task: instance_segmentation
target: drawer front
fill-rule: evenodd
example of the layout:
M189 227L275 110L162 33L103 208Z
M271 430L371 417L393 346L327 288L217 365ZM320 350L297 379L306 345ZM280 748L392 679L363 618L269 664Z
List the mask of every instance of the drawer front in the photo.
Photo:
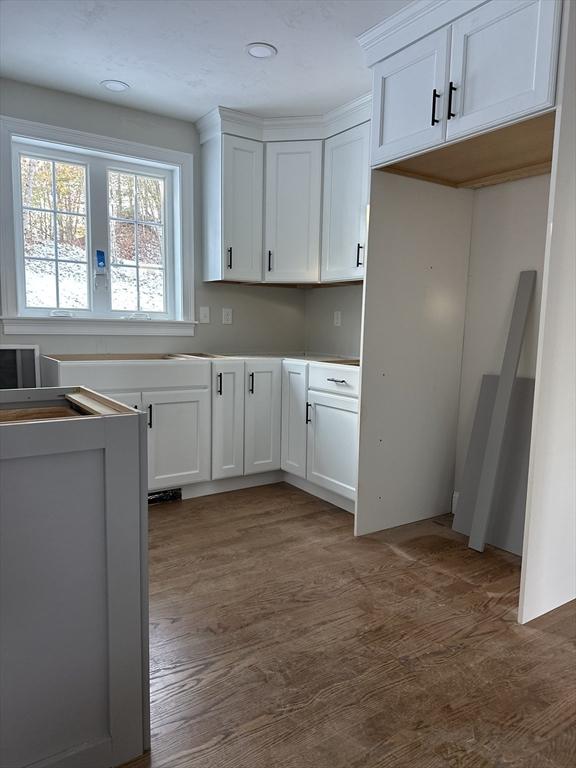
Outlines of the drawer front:
M137 361L127 363L123 361L91 362L62 362L59 366L59 386L82 385L100 392L110 391L114 392L131 390L162 389L210 387L211 362L207 361L189 361L167 360L159 362Z
M339 365L317 364L311 363L309 366L309 389L357 397L359 393L359 368L355 366L345 365Z

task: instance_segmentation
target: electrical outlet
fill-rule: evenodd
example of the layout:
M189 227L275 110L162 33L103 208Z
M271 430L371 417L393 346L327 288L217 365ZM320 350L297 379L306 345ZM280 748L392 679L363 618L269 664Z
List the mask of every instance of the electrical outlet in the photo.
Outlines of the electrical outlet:
M334 316L333 323L334 321L334 326L339 327L341 326L341 311L339 310L335 310L334 312Z
M225 324L232 324L233 322L233 313L232 308L223 308L222 311L222 323Z
M202 324L210 324L210 306L200 306L199 309L199 322Z

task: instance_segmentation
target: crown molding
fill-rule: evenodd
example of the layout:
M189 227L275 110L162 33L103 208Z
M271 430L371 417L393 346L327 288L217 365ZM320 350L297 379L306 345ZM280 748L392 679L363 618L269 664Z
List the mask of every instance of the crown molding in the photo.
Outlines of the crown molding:
M283 141L325 139L343 131L370 120L372 96L369 92L323 115L261 118L242 112L223 107L216 108L196 122L201 144L225 133L260 141Z
M408 45L446 25L463 15L488 2L490 0L414 0L409 5L368 30L357 38L359 44L364 51L367 65L371 67L375 64Z

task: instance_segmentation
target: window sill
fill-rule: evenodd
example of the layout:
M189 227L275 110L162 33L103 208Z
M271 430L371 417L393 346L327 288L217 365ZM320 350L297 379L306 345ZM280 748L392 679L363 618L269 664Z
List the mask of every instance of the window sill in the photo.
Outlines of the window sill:
M196 321L121 319L112 318L108 319L57 317L1 317L4 335L67 335L168 336L194 336Z

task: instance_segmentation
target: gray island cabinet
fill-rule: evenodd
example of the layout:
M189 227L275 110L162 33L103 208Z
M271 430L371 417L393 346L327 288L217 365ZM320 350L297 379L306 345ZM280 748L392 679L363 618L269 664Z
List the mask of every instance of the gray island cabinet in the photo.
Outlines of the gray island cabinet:
M4 768L109 768L141 755L148 745L147 513L146 508L146 416L91 391L76 387L0 391L0 765Z

